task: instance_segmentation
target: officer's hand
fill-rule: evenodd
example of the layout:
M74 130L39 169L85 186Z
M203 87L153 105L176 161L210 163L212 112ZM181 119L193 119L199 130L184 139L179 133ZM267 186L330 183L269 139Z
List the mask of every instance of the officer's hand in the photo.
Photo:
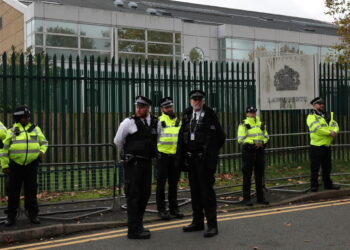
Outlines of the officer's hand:
M40 152L39 155L39 161L41 162L42 161L44 157L44 153L42 152Z
M335 133L337 132L331 131L330 134L331 137L334 138L335 138L337 134Z
M2 170L4 174L9 174L10 173L10 169L8 168L3 168Z

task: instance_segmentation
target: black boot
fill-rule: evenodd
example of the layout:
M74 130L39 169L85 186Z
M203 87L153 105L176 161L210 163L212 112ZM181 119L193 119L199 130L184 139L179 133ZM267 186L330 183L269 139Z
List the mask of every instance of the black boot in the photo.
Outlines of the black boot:
M164 210L158 212L158 216L163 220L169 220L170 218L170 216L168 212Z
M243 199L240 203L246 206L253 206L253 204L251 200L252 199Z
M330 190L339 190L340 189L340 185L333 184L330 186L325 187L325 189Z
M208 228L204 234L204 236L205 238L212 237L218 234L218 228L216 227L208 227Z
M10 227L14 225L16 222L15 217L9 216L8 215L6 222L5 220L5 225L6 227Z
M151 236L150 232L146 230L143 231L137 234L129 234L126 236L130 239L149 239Z
M31 216L30 219L30 223L35 224L40 224L40 219L36 216Z
M204 224L203 222L201 223L192 222L190 225L183 227L183 232L191 232L204 230Z
M180 213L181 212L177 209L175 210L174 210L170 212L170 216L176 218L180 219L184 217L184 214Z
M265 205L269 205L269 201L268 201L264 198L260 198L262 199L259 199L258 198L257 203Z

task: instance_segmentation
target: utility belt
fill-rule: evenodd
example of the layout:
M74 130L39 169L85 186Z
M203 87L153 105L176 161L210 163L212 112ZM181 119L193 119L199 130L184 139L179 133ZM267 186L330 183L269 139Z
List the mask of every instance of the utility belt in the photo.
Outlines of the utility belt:
M174 157L177 155L175 154L168 154L160 152L158 152L159 159L160 158L169 158Z
M153 159L151 157L147 157L138 155L130 154L125 154L122 156L122 160L126 163L128 163L134 160L140 159L145 160L149 160Z
M41 163L40 162L39 158L35 160L26 165L22 165L15 162L11 160L10 159L9 166L16 167L26 167L34 165Z
M255 144L245 143L244 143L242 147L242 149L248 150L251 151L260 150L264 150L265 146L264 145L261 147L256 147L256 145ZM258 142L262 144L264 143Z
M187 152L186 151L185 156L187 159L191 159L196 157L203 158L204 154L203 152Z

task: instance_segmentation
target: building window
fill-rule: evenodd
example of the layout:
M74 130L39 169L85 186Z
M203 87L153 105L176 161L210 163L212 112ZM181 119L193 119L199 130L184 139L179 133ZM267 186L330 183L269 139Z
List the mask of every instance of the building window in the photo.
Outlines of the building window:
M122 59L128 59L129 61L133 60L137 61L141 59L143 61L147 59L156 63L161 62L167 62L181 59L181 34L179 33L168 32L151 30L147 30L127 28L118 28L117 56Z
M315 55L319 54L319 47L315 46L303 45L299 45L299 53L302 54L311 55Z
M290 54L298 54L299 52L299 46L298 44L288 43L280 43L280 53L281 55Z
M0 17L0 31L2 28L2 17Z
M44 52L50 56L51 59L55 53L59 59L62 55L67 59L71 53L74 61L78 55L82 58L93 56L96 58L100 56L102 60L107 57L110 60L112 49L112 31L111 27L102 26L71 23L66 22L50 21L36 19L26 23L27 45L27 49L30 45L30 48L35 47L35 54Z

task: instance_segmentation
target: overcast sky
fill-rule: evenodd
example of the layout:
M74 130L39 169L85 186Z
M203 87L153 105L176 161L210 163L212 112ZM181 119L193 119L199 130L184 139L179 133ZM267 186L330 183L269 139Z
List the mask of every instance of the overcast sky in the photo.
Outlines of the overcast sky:
M246 10L278 14L294 16L307 18L331 22L332 18L330 16L323 14L326 10L325 5L325 0L175 0L178 1L185 2L208 5L213 5L223 7Z

